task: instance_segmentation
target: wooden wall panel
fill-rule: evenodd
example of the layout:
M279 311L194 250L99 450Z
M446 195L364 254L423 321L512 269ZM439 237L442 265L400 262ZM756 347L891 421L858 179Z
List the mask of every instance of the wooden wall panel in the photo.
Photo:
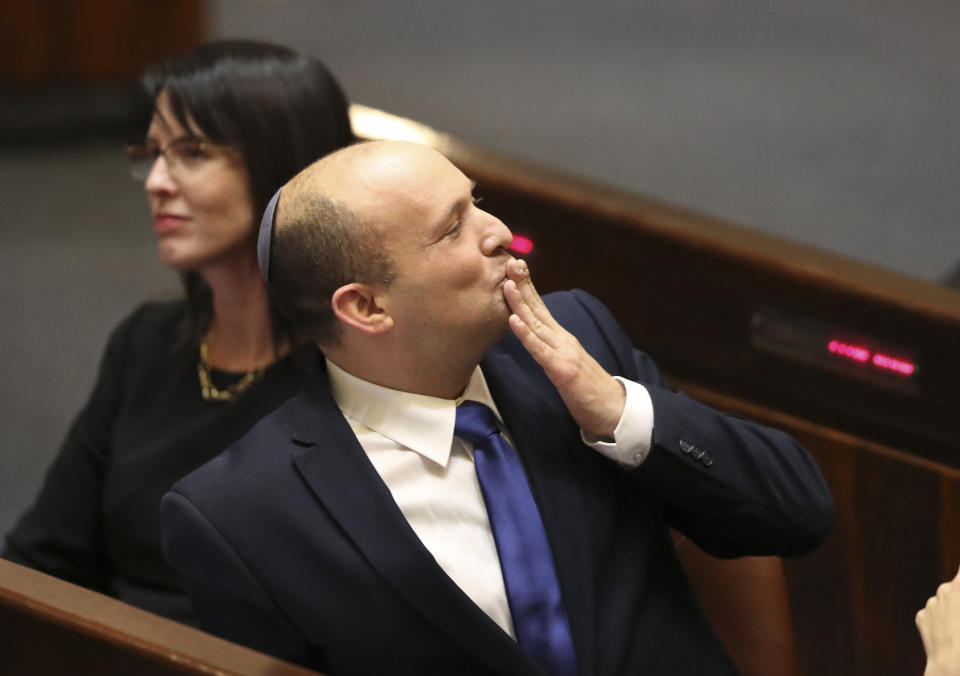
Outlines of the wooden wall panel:
M13 0L0 4L0 82L24 84L53 83L91 83L133 79L149 64L192 47L201 42L205 29L205 6L203 0L166 0L162 2L143 2L136 0L99 0L95 2L80 0Z
M811 555L785 561L800 671L805 676L838 676L888 674L921 674L924 662L922 645L914 624L914 616L941 582L953 576L960 565L960 510L960 471L898 451L685 382L681 387L708 404L784 429L811 451L820 466L835 498L836 520L828 540Z
M941 544L940 555L938 563L938 576L941 581L946 581L955 577L960 567L960 478L949 473L945 473L940 475L940 505L939 540Z

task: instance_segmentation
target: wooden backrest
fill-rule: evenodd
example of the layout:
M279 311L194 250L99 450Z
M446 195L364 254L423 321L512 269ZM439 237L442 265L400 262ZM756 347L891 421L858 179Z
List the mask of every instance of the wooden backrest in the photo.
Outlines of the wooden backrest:
M139 676L166 676L174 674L231 674L251 676L306 676L314 672L267 656L46 575L0 559L0 672L9 674L54 675L135 674Z
M806 675L918 674L923 672L924 651L912 619L941 581L953 575L960 560L960 470L752 402L686 383L676 383L705 403L783 429L811 451L818 462L835 498L836 521L828 539L814 554L785 562L800 673Z
M798 665L791 617L787 583L782 560L776 557L747 557L723 560L708 555L682 536L676 535L675 542L678 554L694 590L708 618L742 676L796 676Z

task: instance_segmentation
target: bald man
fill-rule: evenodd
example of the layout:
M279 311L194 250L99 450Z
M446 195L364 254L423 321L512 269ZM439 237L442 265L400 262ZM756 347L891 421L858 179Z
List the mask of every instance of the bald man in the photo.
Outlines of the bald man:
M668 389L650 358L633 348L605 307L581 290L538 297L525 263L508 255L511 233L499 219L477 207L472 182L437 151L408 143L378 142L349 147L317 162L288 183L264 218L261 264L283 311L322 349L321 366L297 396L257 424L244 439L176 485L163 501L164 548L210 628L225 637L312 668L336 674L733 674L734 669L694 599L673 551L668 529L675 528L715 555L800 554L823 540L832 521L832 501L814 461L784 433L716 412Z

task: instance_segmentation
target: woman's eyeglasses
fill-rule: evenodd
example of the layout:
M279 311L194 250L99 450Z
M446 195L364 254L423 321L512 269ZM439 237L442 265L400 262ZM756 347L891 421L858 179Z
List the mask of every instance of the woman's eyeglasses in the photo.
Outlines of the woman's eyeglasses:
M200 169L210 160L218 156L234 152L230 147L218 144L191 136L184 136L173 140L162 147L157 143L149 141L127 145L126 150L130 171L133 178L139 181L145 181L158 158L163 157L172 176L179 178L184 178Z

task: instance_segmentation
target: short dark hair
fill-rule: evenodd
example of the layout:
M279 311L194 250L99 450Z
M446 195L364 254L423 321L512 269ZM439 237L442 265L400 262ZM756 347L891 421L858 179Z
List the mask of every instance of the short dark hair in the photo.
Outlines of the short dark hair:
M321 193L304 190L295 192L289 185L281 196L277 209L270 256L270 286L281 310L303 334L321 346L335 345L340 341L341 328L332 310L331 301L333 294L339 287L352 282L390 284L396 276L393 261L381 245L377 230L344 204Z
M186 128L191 119L211 141L231 146L239 153L249 174L254 214L261 214L273 193L290 178L319 157L352 143L355 139L350 124L347 100L340 85L320 61L283 46L247 40L226 40L209 43L149 68L142 77L142 88L151 106L161 92L166 92L174 117ZM211 291L199 274L189 271L182 274L190 310L190 324L186 329L186 343L198 344L206 331L213 312ZM294 329L271 302L271 319L275 343L294 338ZM251 246L256 244L256 227L251 229Z

